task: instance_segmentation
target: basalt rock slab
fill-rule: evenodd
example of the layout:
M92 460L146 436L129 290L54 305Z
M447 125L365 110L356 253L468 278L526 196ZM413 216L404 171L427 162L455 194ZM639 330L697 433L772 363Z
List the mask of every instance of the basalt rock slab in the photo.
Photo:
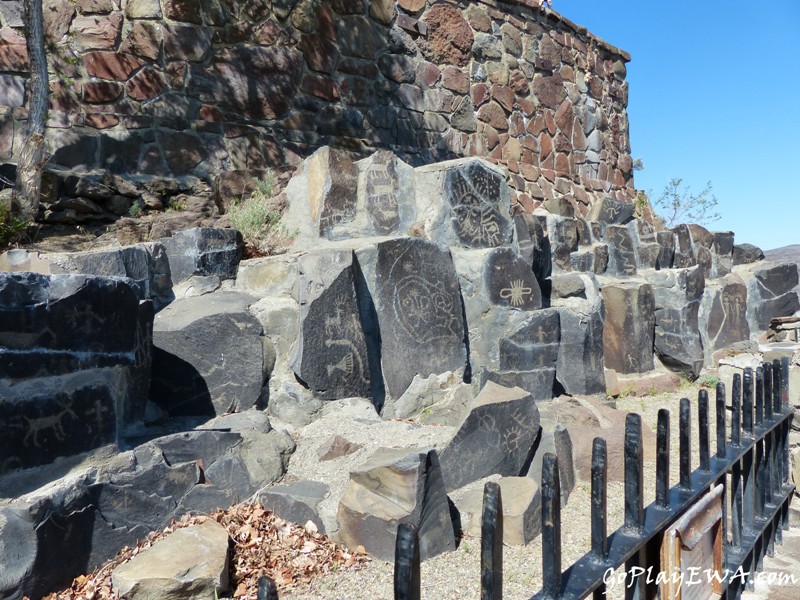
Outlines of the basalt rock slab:
M558 358L559 347L561 339L560 318L559 312L555 309L542 309L531 314L514 333L499 340L500 369L510 371L526 371L537 369L555 368Z
M653 288L655 303L655 351L663 364L672 370L683 373L691 379L698 377L704 363L704 353L699 328L699 310L705 287L705 278L701 267L676 271L664 271L648 278Z
M389 151L382 150L357 163L362 183L359 187L359 202L363 201L368 223L366 233L385 235L407 231L415 219L415 207L413 195L413 186L414 174L413 169Z
M571 492L575 485L576 478L573 453L573 445L569 430L560 421L560 411L563 410L564 401L558 400L540 407L541 425L534 444L534 455L527 473L528 477L541 485L543 458L546 453L554 454L558 460L559 473L562 505L566 505Z
M335 240L337 226L351 222L356 216L357 182L358 175L356 166L346 152L325 147L315 152L306 162L308 181L308 198L311 221L318 225L318 235Z
M675 251L673 261L673 268L689 268L697 265L695 250L689 225L681 224L671 230L675 235Z
M530 265L537 280L540 284L550 276L552 269L552 250L546 226L546 218L544 222L536 216L531 214L514 215L514 243L515 249L525 262Z
M354 256L351 251L326 251L305 255L300 262L299 298L301 306L301 327L296 356L293 362L294 373L321 399L330 400L354 396L371 397L370 374L366 343L361 321L358 299L356 293Z
M220 292L214 294L177 300L157 315L154 324L153 341L154 345L151 399L171 415L218 415L245 410L257 404L261 397L263 385L269 373L262 326L247 310L254 300L251 296L235 292Z
M675 234L671 231L663 231L656 234L658 244L660 248L657 264L657 269L667 269L672 268L674 261L676 243Z
M753 263L764 259L764 253L760 248L754 245L746 243L741 244L735 244L733 248L733 266Z
M296 481L291 483L275 485L264 489L257 494L256 499L264 508L273 512L282 519L303 525L310 521L315 525L320 533L325 533L325 526L318 513L317 508L319 504L329 491L329 486L323 483L315 481Z
M213 597L227 590L229 581L229 542L227 529L214 520L209 519L200 524L178 529L135 556L131 560L116 567L112 573L112 585L120 595L133 600L151 598L154 594L162 598Z
M510 189L503 175L492 165L480 159L461 159L417 168L415 172L416 180L417 218L428 238L441 244L471 248L489 248L502 246L511 243L513 229L510 205Z
M539 483L530 477L502 477L497 482L500 487L502 503L503 523L503 541L504 545L522 546L527 545L541 533L541 494ZM476 537L480 537L483 505L483 489L473 491L465 495L460 503L461 517L468 516L468 523L465 532Z
M244 251L244 244L240 233L234 229L211 228L194 228L181 231L168 238L159 240L164 246L168 259L172 284L176 285L195 275L205 276L215 275L223 279L232 279L236 277L236 271Z
M150 370L150 349L153 313L151 301L141 301L132 280L79 275L45 275L30 273L1 273L0 278L0 428L0 473L48 463L60 456L67 456L116 442L120 429L143 416Z
M700 319L701 333L704 337L704 346L713 350L719 350L737 342L749 340L751 331L747 319L748 290L746 285L740 276L733 274L707 284L707 290L701 306Z
M632 220L635 212L635 205L631 203L622 202L606 195L603 199L593 205L589 215L589 220L602 223L618 225L627 223Z
M605 392L603 335L605 314L602 306L597 310L579 312L566 308L557 308L559 313L560 339L556 372L556 379L567 394L574 395L599 394Z
M401 449L379 448L364 464L350 473L350 480L340 502L338 510L339 535L346 546L354 548L361 544L370 555L385 561L393 561L397 528L401 522L411 523L418 528L420 557L423 560L455 549L455 537L442 475L436 451L431 449Z
M655 307L652 287L648 283L634 282L622 282L605 284L601 290L606 312L603 335L605 366L621 373L642 373L653 369L653 347L655 320Z
M764 331L768 329L772 318L784 316L790 316L800 309L796 288L798 284L798 265L793 263L782 263L769 265L753 271L753 277L748 284L751 298L759 300L751 301L753 308L753 319L758 330Z
M484 284L488 294L490 302L498 306L511 307L526 311L542 308L541 290L530 266L515 252L509 248L502 248L491 251L487 256L484 274Z
M630 230L627 226L619 225L609 225L606 229L605 238L608 243L609 257L608 274L620 276L632 276L637 274L637 255L633 237Z
M520 476L528 463L539 424L539 413L533 398L522 389L504 387L489 381L475 399L469 413L464 419L454 437L441 454L441 464L445 487L450 491L492 474Z
M710 275L711 278L718 278L723 277L731 273L733 265L734 233L727 230L727 232L713 232L712 255L712 267Z
M380 243L377 247L377 257L375 265L375 303L381 338L383 375L387 391L392 398L399 398L408 387L415 375L425 376L448 371L462 371L467 363L466 334L458 280L451 256L436 245L420 239L404 238Z

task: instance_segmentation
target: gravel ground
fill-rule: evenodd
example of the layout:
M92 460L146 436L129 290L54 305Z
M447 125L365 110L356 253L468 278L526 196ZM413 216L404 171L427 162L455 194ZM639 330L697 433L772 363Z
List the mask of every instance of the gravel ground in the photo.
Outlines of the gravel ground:
M289 477L323 480L331 484L331 493L323 504L321 512L331 519L347 481L349 470L362 462L376 445L399 447L414 445L443 447L454 431L448 427L424 426L398 421L381 422L370 415L366 407L355 404L347 407L338 407L310 425L294 433L299 447L292 459ZM441 555L424 562L421 567L422 597L431 600L456 600L479 597L480 538L465 535L456 551ZM323 598L349 600L364 598L392 600L393 596L393 565L375 560L359 572L341 571L316 581L310 588L283 594L282 598L300 600ZM675 392L656 396L619 398L617 409L641 414L643 424L655 431L659 408L668 408L671 415L671 486L678 482L678 415L680 398L688 397L692 402L693 448L692 469L700 464L697 449L697 395L699 386L686 386ZM562 512L562 548L564 569L587 552L590 545L590 488L588 482L578 482ZM541 586L541 544L539 537L526 547L505 546L504 551L504 598L530 598ZM351 441L363 444L364 448L349 456L326 462L319 462L316 451L335 432ZM624 487L621 482L610 482L608 488L609 532L623 525ZM644 462L645 506L655 499L655 460ZM710 427L711 453L715 448L715 418L714 395L710 392ZM622 585L609 589L609 598L623 597ZM469 487L482 487L484 480Z

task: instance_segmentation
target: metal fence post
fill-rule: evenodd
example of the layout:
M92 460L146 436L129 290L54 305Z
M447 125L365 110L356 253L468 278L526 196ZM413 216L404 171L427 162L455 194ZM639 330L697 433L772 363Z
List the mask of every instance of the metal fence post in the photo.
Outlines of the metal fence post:
M709 428L709 401L707 389L701 389L698 393L698 426L699 448L700 469L704 471L710 470Z
M740 446L741 420L741 377L738 372L733 375L731 400L732 408L731 437L731 443L735 446Z
M669 470L670 448L670 412L666 409L658 409L656 458L657 462L656 469L656 502L659 507L666 508L669 506Z
M394 595L395 600L420 600L420 559L417 527L409 523L401 523L398 527L395 550Z
M266 576L258 578L257 600L278 600L278 590L275 581L268 577Z
M560 598L562 579L561 530L560 483L557 457L551 453L546 453L543 458L542 473L542 545L543 597L551 599Z
M607 519L607 451L605 438L595 437L593 441L591 476L591 549L597 560L606 561L608 554ZM593 600L599 600L606 597L606 587L604 583L593 591Z
M679 464L680 478L679 483L681 487L688 490L692 487L691 482L691 427L690 402L688 398L680 398L679 423Z
M638 534L642 533L644 522L643 491L643 458L641 416L630 412L626 417L624 448L625 518L624 522L626 529ZM626 587L625 595L627 600L634 599L645 600L647 578L637 574L634 582ZM630 574L640 568L644 568L646 556L644 547L625 562L626 572Z
M502 502L500 486L494 482L487 482L484 487L481 536L481 600L502 600L503 562L503 519Z

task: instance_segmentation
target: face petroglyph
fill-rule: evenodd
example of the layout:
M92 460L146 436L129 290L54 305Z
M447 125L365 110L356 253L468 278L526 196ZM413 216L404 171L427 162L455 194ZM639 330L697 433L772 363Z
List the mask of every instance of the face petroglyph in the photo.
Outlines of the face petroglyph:
M502 177L476 162L463 169L453 169L447 172L445 187L446 197L453 211L452 223L458 237L465 246L477 248L497 247L508 241L511 226L507 207L503 205L502 190Z
M407 335L419 343L425 343L434 339L450 337L456 332L455 328L457 324L454 316L452 296L444 286L415 275L409 275L398 281L394 303L394 311L400 324Z

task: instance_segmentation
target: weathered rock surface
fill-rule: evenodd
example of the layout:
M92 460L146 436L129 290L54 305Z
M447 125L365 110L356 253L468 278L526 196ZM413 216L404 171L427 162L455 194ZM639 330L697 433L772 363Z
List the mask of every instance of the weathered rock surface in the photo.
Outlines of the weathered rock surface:
M466 339L463 311L458 281L450 254L423 240L405 238L380 243L377 248L377 259L375 263L375 290L373 294L381 336L383 374L388 395L392 398L400 398L416 375L425 376L436 373L463 370L467 363Z
M201 596L211 597L227 591L229 580L229 540L226 528L210 519L203 523L176 530L127 562L116 567L112 573L112 584L117 593L127 598L140 599L151 598L154 594L161 598L170 599L191 598Z
M240 233L232 229L208 228L196 228L181 231L170 237L161 240L168 258L171 277L174 286L194 275L216 275L223 279L235 278L238 265L244 250L244 244Z
M314 481L298 481L285 484L281 484L262 489L256 496L257 501L266 509L272 511L282 519L304 525L309 521L313 522L320 533L325 533L325 526L317 511L318 505L328 492L329 488L326 484Z
M653 347L655 320L655 307L652 286L646 283L637 282L608 284L602 287L601 291L605 305L606 315L603 334L605 366L621 373L642 373L653 369Z
M154 324L154 352L151 396L154 402L173 415L219 415L227 412L245 410L259 403L263 385L269 373L268 355L265 350L262 326L247 310L254 300L251 296L235 292L222 292L215 294L178 300L158 314Z
M143 417L150 371L150 353L153 313L151 301L141 301L132 280L74 275L41 275L30 273L0 273L0 418L3 434L0 438L0 473L48 463L58 457L76 454L116 441L123 427Z
M352 251L327 251L308 254L300 260L299 298L301 307L300 337L292 367L297 376L320 398L326 400L345 398L353 396L372 397L369 361L356 290L356 266Z
M366 463L351 473L351 480L341 499L338 512L339 536L345 544L352 548L362 545L371 556L393 562L397 527L401 521L411 523L418 528L420 556L423 560L455 549L454 532L436 450L423 450L379 448Z
M520 388L507 388L488 381L477 397L454 437L441 454L441 464L445 487L450 491L491 474L514 476L521 475L532 454L533 442L538 431L539 415L534 399Z
M501 477L497 482L500 487L503 517L503 543L508 545L523 546L528 544L541 533L541 493L538 482L528 477ZM464 529L466 533L477 537L481 536L481 519L483 504L483 490L474 490L463 497L459 507L462 518L467 517L469 525Z

